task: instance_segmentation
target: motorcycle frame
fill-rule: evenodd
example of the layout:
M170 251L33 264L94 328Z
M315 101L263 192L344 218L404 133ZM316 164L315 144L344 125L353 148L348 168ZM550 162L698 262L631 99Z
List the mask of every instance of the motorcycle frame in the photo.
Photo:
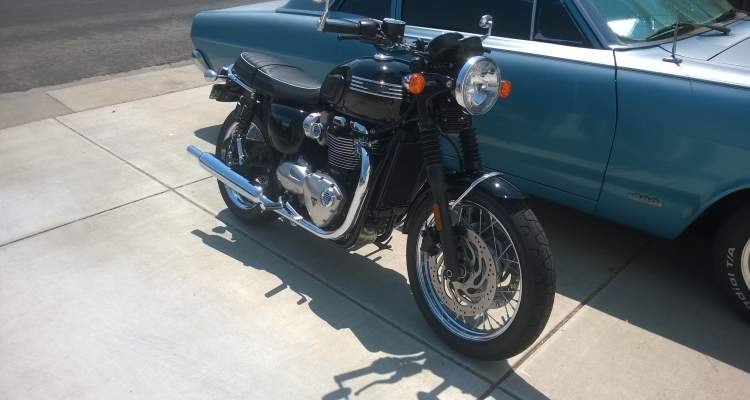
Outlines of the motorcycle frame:
M425 165L407 206L378 210L381 215L388 214L393 216L388 229L392 229L396 218L404 224L405 232L410 227L416 210L426 205L431 198L444 197L442 215L450 215L450 210L458 204L469 192L477 188L500 201L508 199L523 199L527 196L498 173L486 174L480 171L469 170L447 171L443 162L440 167L430 173ZM375 196L374 188L380 187L390 159L397 156L396 151L408 133L400 128L391 137L374 170L370 167L366 168L369 174L368 183L357 210L349 210L348 214L355 213L354 220L341 237L326 238L321 235L331 233L312 226L304 226L307 230L339 247L350 248L356 244L368 215L374 211L373 200ZM419 124L418 136L436 134L437 125L428 105L434 97L451 89L450 85L443 82L447 77L437 74L425 74L427 79L440 80L443 84L438 88L428 89L416 96ZM241 97L240 93L256 95L261 103L266 96L257 92L231 72L231 65L215 77L227 83L214 85L210 97L221 102L238 101ZM300 225L300 221L280 207L284 205L264 197L262 193L258 193L257 202L265 212L273 211ZM215 157L190 148L189 152L200 159L205 169L211 170L210 164L217 168L216 162L224 164ZM450 207L445 196L448 189L456 189L463 192ZM218 179L236 189L247 192L247 188L238 187L230 180L217 175ZM444 242L453 242L452 226L450 226L447 237L440 241ZM256 105L265 121L269 117L263 113L263 108ZM367 154L367 149L363 148L364 154ZM366 179L360 175L360 180Z

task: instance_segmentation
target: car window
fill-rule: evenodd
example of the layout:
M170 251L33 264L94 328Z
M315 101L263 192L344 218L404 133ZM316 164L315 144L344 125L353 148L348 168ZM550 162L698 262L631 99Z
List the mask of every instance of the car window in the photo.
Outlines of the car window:
M344 0L338 9L340 11L372 18L377 19L382 19L390 16L391 12L391 0Z
M492 34L494 36L528 40L531 32L532 0L403 0L402 18L407 24L417 26L472 33L486 33L486 29L482 29L478 25L480 18L486 14L492 15L494 19Z
M538 0L537 7L537 13L535 22L534 40L544 42L560 44L581 47L592 47L590 42L582 33L569 11L563 0Z

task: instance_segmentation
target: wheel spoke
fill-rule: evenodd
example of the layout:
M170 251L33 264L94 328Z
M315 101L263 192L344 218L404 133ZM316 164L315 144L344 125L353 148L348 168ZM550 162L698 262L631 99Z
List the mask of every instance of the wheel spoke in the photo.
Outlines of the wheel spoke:
M478 253L467 255L468 259L473 259L478 256L482 243L490 252L489 256L485 251L483 263L495 263L496 282L484 290L492 290L495 298L488 298L481 292L464 293L465 287L461 282L452 282L442 275L445 271L443 252L435 257L430 257L425 253L418 251L423 260L419 281L429 307L441 323L452 333L462 338L474 341L483 341L497 337L504 332L514 319L520 305L522 280L520 265L513 240L509 235L503 223L487 208L468 200L455 207L453 215L458 224L469 229L462 241L468 244L477 243L465 248ZM477 271L471 271L471 279L488 279L482 275L494 270L484 268ZM421 227L434 226L434 215L430 214ZM481 311L475 315L472 307L483 307ZM512 276L512 280L508 281L508 276Z

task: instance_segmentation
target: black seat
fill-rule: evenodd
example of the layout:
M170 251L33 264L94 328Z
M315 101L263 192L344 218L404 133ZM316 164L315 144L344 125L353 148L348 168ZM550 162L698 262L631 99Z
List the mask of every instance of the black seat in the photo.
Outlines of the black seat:
M252 52L244 52L236 61L233 68L234 72L241 80L260 92L276 98L289 100L315 106L319 101L320 83L300 69L271 56L265 54Z

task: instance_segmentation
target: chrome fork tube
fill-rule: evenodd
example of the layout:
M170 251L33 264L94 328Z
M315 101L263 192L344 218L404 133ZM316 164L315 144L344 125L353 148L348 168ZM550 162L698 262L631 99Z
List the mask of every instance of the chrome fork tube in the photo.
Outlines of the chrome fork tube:
M282 208L272 210L284 218L321 238L331 240L340 239L349 234L357 219L361 213L365 197L367 193L372 171L368 152L366 148L361 147L361 167L360 174L352 201L344 222L339 228L333 231L326 231L318 227L308 220L300 220L297 213L292 209ZM252 202L275 208L276 202L264 196L260 187L253 185L245 178L233 171L211 153L202 152L193 146L188 146L187 151L198 159L202 168Z

